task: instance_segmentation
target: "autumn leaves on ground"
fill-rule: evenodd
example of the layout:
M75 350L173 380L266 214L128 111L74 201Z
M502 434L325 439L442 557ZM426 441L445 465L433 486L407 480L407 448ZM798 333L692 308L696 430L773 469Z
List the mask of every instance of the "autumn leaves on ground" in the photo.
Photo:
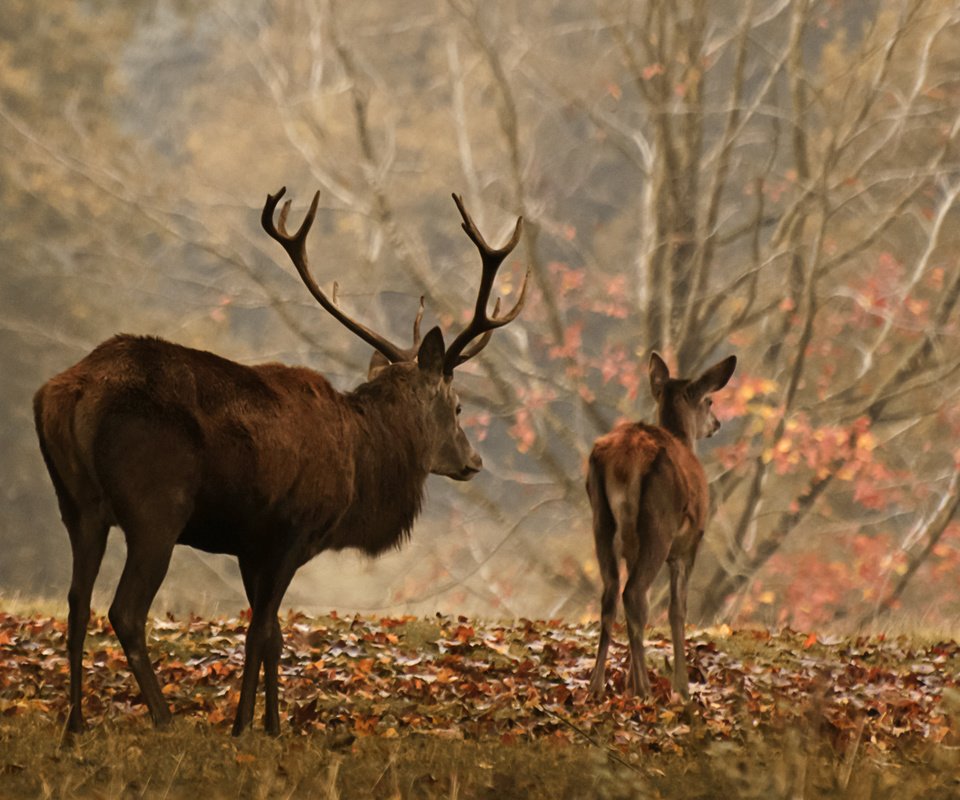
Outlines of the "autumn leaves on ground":
M664 633L648 630L649 659L655 673L653 698L645 703L621 696L626 653L621 632L613 650L607 697L599 704L588 697L587 685L597 639L597 626L526 620L507 625L452 618L286 617L282 675L284 734L273 740L257 730L235 740L228 734L242 670L244 620L162 620L153 623L149 644L176 721L167 731L152 730L121 651L104 618L92 621L85 662L85 708L92 731L74 739L62 736L67 681L64 624L58 619L0 614L0 796L51 797L181 796L318 797L883 797L896 787L899 796L945 797L960 794L960 648L956 641L888 636L843 638L784 631L714 629L688 632L692 701L687 708L670 691L665 664L671 649Z

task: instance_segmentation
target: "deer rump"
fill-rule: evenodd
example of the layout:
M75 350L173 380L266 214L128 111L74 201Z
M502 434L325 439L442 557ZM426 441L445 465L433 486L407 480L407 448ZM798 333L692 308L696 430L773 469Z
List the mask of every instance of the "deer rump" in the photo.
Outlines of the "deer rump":
M690 449L682 444L677 437L660 427L638 422L623 422L596 441L589 460L587 490L592 502L600 503L607 515L615 514L614 507L624 504L618 493L632 492L632 504L637 510L637 528L655 517L675 531L687 526L698 534L703 532L707 518L709 501L706 479L702 466Z
M415 364L396 364L353 392L341 395L319 372L275 363L247 367L204 351L187 348L155 338L121 335L106 341L76 365L51 380L36 394L35 413L41 448L65 516L96 512L103 524L128 528L152 519L158 532L180 529L176 542L209 552L256 558L278 551L301 550L295 560L301 564L323 550L353 547L373 556L403 542L419 510L428 467L418 450L415 434L422 424L403 392ZM292 427L292 420L309 420L309 427Z

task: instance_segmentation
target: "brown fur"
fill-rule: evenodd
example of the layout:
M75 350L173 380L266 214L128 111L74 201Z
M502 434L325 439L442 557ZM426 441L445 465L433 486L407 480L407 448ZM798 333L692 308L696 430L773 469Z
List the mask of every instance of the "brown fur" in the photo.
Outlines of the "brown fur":
M671 578L670 618L674 649L674 687L685 697L688 693L683 634L686 606L687 581L707 522L709 495L705 473L693 449L695 439L714 434L720 425L710 410L709 394L727 383L736 365L733 357L720 362L695 381L671 379L663 360L653 353L650 368L651 387L658 406L658 426L625 421L597 440L588 462L587 490L593 512L595 544L603 584L601 636L591 683L591 692L600 697L605 687L605 661L616 612L620 581L619 558L626 560L628 578L623 592L631 654L628 688L643 695L649 694L649 680L644 663L643 632L648 613L647 591L664 563L669 563Z
M389 365L372 363L368 381L349 394L335 391L322 375L307 369L276 364L247 367L215 355L147 337L118 336L103 343L79 363L47 382L34 396L36 431L71 541L73 572L69 594L68 647L70 674L69 731L82 731L82 658L91 594L111 525L123 528L128 556L108 615L156 725L171 718L147 652L144 631L148 609L167 571L175 544L236 556L251 611L240 696L233 731L236 736L252 722L261 665L264 677L267 732L279 734L278 671L282 637L277 615L286 588L299 567L319 552L353 547L373 556L403 542L420 510L426 476L431 473L469 481L483 466L459 424L459 401L451 383L454 369L483 349L493 331L515 319L524 305L527 277L512 311L490 317L485 310L499 266L520 240L521 219L506 246L494 249L485 242L459 197L454 195L466 232L481 253L482 273L474 317L446 350L439 327L420 339L421 306L414 324L414 347L400 348L346 314L318 285L309 271L306 241L319 204L319 191L296 233L286 230L290 200L273 217L286 188L267 196L260 219L264 230L284 248L309 291L327 312L377 351Z
M120 446L109 438L130 436L131 444L149 434L126 431L125 420L143 418L196 455L197 470L190 487L194 500L192 512L178 542L211 552L251 556L289 529L309 531L309 540L322 533L324 549L357 548L373 556L398 544L407 536L421 505L423 483L430 470L416 436L426 424L405 399L415 364L395 366L348 395L337 392L322 375L308 369L274 364L247 367L212 354L145 337L117 336L101 345L82 361L49 381L36 395L38 433L58 473L58 491L70 501L94 496L109 514L111 524L119 524L111 475L111 457Z
M591 463L595 462L603 466L614 481L625 484L640 480L660 460L660 468L669 472L669 481L681 499L680 511L695 528L704 529L709 502L706 480L702 466L690 447L666 429L641 422L620 422L613 430L596 441L590 457Z
M253 687L238 709L238 730L250 721L259 663L264 663L268 695L268 729L277 713L268 661L279 656L279 630L274 613L295 570L320 551L353 547L373 556L402 543L421 508L424 484L444 435L436 431L437 386L457 403L438 359L432 375L413 362L391 365L349 394L336 391L322 375L308 369L274 364L244 366L208 353L153 338L121 335L106 341L77 364L47 382L35 395L35 418L41 449L55 488L74 554L74 576L70 591L71 729L80 729L80 662L91 588L100 564L109 526L120 525L127 539L128 561L109 614L156 722L164 722L169 716L143 645L143 622L176 543L238 557L254 616L248 641L247 674L253 674ZM479 460L459 428L452 406L448 417L462 456L478 470ZM250 655L251 636L260 627L267 652Z

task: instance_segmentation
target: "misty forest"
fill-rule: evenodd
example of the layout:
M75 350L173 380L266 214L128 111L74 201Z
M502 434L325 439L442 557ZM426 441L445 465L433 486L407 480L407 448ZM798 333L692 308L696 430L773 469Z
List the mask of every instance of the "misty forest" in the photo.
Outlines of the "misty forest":
M473 797L820 797L947 796L960 790L960 47L960 5L954 0L536 0L532 2L283 0L244 2L6 0L0 20L0 721L0 790L28 796ZM107 614L127 556L122 531L113 528L93 595L83 703L93 731L66 745L60 731L69 711L66 622L72 551L34 430L33 393L116 333L152 335L249 365L276 362L314 369L344 393L366 381L372 349L322 309L260 222L265 198L285 185L294 230L320 190L307 245L313 277L346 313L407 348L422 296L424 332L438 324L448 344L474 313L481 262L450 194L459 194L484 237L499 247L523 218L519 242L501 268L490 299L512 309L529 272L523 312L456 372L462 427L484 465L469 483L431 475L410 539L374 559L354 550L322 553L298 571L281 603L280 740L256 732L231 741L250 606L235 558L178 546L150 613L148 646L179 736L154 731ZM593 443L624 420L657 421L648 367L653 351L685 378L736 354L736 372L711 398L720 429L696 448L709 482L708 524L690 578L685 621L691 700L673 691L667 568L650 587L646 664L653 694L633 696L624 613L614 628L603 699L588 692L600 628L602 583L585 480Z

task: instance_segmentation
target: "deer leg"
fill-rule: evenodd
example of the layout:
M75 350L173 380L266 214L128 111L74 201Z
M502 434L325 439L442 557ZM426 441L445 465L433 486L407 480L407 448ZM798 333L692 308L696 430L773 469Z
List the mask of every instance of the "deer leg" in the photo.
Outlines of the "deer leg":
M630 648L629 669L626 688L628 693L636 694L645 699L650 693L650 685L645 663L644 641L643 637L649 609L647 594L648 586L642 578L638 580L634 574L628 578L624 591L623 597Z
M601 574L603 582L603 590L601 600L601 627L596 662L591 676L590 690L595 699L602 699L605 689L605 673L606 659L616 616L618 596L620 590L618 569L615 559L611 569L601 565Z
M145 625L150 606L166 574L174 547L192 514L200 472L198 442L190 427L170 420L165 408L156 405L146 396L136 395L135 410L125 410L107 415L98 428L94 445L94 462L99 480L108 497L113 515L124 533L127 549L126 561L109 614L110 621L119 639L155 725L162 725L170 721L170 711L164 699L146 647Z
M244 668L240 696L232 733L237 737L253 722L260 665L264 666L265 710L265 730L272 735L278 735L279 729L278 671L282 639L279 623L275 612L258 606L253 612L245 646Z
M251 618L246 635L243 672L241 683L241 691L231 735L238 736L252 723L263 655L263 635L261 631L263 620L261 585L262 572L257 572L247 558L241 558L239 562L245 590L251 609Z
M232 732L233 736L239 736L253 721L260 668L263 660L264 645L269 632L269 620L264 620L264 613L258 604L252 608L251 620L248 628L245 645L244 663L240 695Z
M68 596L69 611L68 618L67 641L70 676L70 707L67 728L72 734L85 730L82 712L82 662L85 636L89 620L92 590L103 558L109 526L100 519L90 516L73 521L68 525L73 555L72 578Z
M630 547L633 555L628 561L628 577L623 594L623 599L630 645L630 667L628 687L642 698L650 694L650 684L646 669L643 637L649 611L648 591L667 557L668 543L659 533L658 527L650 520L639 519L633 531L624 530L624 548Z
M171 715L163 696L146 647L145 626L149 608L166 574L174 543L158 535L155 539L148 533L139 532L141 536L132 536L126 530L128 550L125 566L109 614L110 621L119 639L155 725L162 725L169 722Z
M279 729L278 669L282 643L282 634L277 616L282 598L296 569L292 557L278 569L261 571L257 582L255 603L252 608L252 615L245 646L245 656L240 698L232 731L234 736L240 735L253 721L260 665L263 664L265 695L265 730L272 735L278 735Z
M688 565L686 559L682 558L669 560L670 578L670 597L669 618L674 649L673 682L674 689L685 699L689 699L689 687L685 653L685 638L684 629L686 614L688 574Z
M253 618L252 614L257 605L257 590L259 583L259 574L254 563L246 557L239 557L239 564L245 592L251 612L251 625ZM262 659L255 664L251 662L246 642L243 672L243 676L247 681L247 674L253 672L253 686L251 691L255 697L258 686ZM248 627L247 638L247 643L249 642L250 632Z
M593 511L593 521L596 551L603 587L601 601L601 627L596 662L591 676L590 687L591 694L597 699L602 698L605 688L605 673L606 659L616 616L618 596L620 591L619 567L614 545L616 526L603 487L597 485L599 477L592 466L588 480L588 493Z
M685 536L681 538L682 547L675 553L671 553L669 558L671 574L670 620L674 651L674 689L685 699L689 699L689 679L686 666L684 629L687 612L687 603L689 580L704 531L699 529L691 536Z
M279 664L282 651L282 633L279 621L274 614L269 637L265 645L263 664L265 697L265 729L268 734L276 736L280 734L279 709L279 693L278 680Z
M257 678L257 682L253 686L252 693L255 698L261 663L264 669L265 711L265 730L272 735L279 735L279 698L278 677L279 661L282 650L282 634L279 621L274 617L269 637L265 643L260 664L253 665L249 660L245 660L244 669L245 673L252 670ZM240 567L246 594L251 608L255 608L258 582L258 574L249 559L241 558Z

